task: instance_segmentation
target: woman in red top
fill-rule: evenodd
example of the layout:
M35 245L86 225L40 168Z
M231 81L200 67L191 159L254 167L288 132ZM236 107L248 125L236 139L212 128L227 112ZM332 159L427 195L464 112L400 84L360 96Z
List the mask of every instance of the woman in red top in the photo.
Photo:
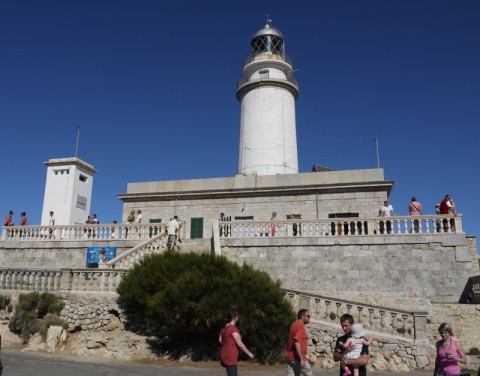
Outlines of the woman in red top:
M237 369L239 350L243 351L250 359L254 359L254 355L246 348L242 341L240 333L235 326L239 318L237 312L228 312L225 320L226 322L226 326L220 330L219 341L222 346L220 356L221 364L226 368L227 376L238 376Z

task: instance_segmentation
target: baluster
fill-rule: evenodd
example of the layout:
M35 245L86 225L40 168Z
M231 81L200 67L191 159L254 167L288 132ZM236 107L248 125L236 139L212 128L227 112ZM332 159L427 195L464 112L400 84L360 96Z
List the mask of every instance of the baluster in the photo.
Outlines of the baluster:
M385 310L379 310L380 316L380 320L381 332L384 332L385 330Z
M5 283L6 271L0 271L0 285L1 289L5 289Z
M318 317L320 314L320 309L321 299L317 298L314 298L315 304L315 313Z
M404 320L403 325L403 329L404 331L403 336L405 337L407 334L407 324L408 314L402 314L403 322Z
M391 312L390 315L391 313L392 323L391 322L392 329L392 333L395 334L397 327L397 321L396 323L397 313L395 312Z
M331 305L331 301L329 300L325 300L326 309L325 311L325 315L324 317L326 321L330 316Z
M374 324L374 318L373 313L374 315L374 309L372 308L368 308L369 314L369 327L372 328L373 328Z
M35 292L37 289L37 284L39 276L39 273L37 272L32 272L29 280L30 280L29 286L28 290L33 289Z
M84 272L86 273L83 273L83 278L81 278L81 291L85 291L86 289L87 280L88 276L88 273Z
M6 283L6 288L8 289L12 289L13 276L13 272L9 271L8 271Z
M346 304L347 309L347 313L350 314L350 309L351 311L352 305L350 304Z
M49 283L49 279L51 279L51 272L45 271L44 275L43 276L43 287L41 287L39 288L43 291L49 291L48 285Z
M362 312L364 307L360 306L357 306L358 316L358 323L362 323L363 321L363 317Z
M288 294L287 294L291 305L294 307L295 306L294 301L294 293L288 292Z
M336 305L337 309L336 312L336 316L338 317L342 316L340 314L340 308L342 304L343 303L337 302L336 301Z

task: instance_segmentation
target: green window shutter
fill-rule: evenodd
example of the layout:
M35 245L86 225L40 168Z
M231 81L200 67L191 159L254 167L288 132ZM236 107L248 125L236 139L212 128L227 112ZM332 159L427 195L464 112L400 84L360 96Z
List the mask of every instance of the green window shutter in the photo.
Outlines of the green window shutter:
M190 238L192 239L199 238L203 238L203 218L191 218L191 225L190 229L191 231Z

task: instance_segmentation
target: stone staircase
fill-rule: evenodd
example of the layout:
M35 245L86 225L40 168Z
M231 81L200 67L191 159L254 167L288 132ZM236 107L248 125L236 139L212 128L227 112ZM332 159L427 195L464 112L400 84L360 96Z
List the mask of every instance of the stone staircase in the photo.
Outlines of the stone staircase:
M133 267L133 265L149 254L166 252L167 248L166 244L167 240L166 232L162 232L127 251L113 259L109 262L107 268L124 269L129 269ZM183 252L211 252L211 243L210 239L183 239L181 243L177 243L174 251Z

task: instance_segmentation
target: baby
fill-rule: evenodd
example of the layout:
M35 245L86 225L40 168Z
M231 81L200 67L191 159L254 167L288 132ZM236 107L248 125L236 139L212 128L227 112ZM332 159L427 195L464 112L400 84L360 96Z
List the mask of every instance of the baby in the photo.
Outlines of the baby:
M345 359L357 359L360 357L363 345L369 346L373 343L373 338L368 338L368 340L364 338L367 332L360 323L352 325L351 336L345 343L339 342L340 346L347 350L350 346L354 346L354 349L345 353L344 356ZM359 366L353 366L353 376L359 376ZM343 376L350 376L351 372L347 366L345 366Z

